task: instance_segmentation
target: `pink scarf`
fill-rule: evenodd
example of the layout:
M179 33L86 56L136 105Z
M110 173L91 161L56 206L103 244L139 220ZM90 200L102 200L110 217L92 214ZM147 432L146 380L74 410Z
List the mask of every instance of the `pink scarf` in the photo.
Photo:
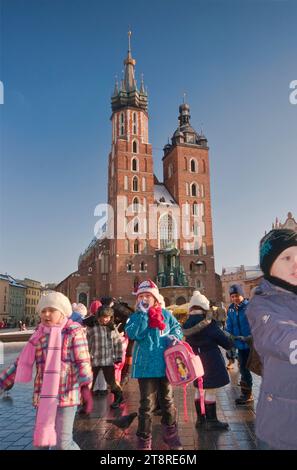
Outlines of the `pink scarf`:
M32 378L33 365L35 360L35 348L40 338L46 334L50 334L48 342L48 346L42 385L39 402L35 425L34 436L34 445L39 447L56 445L56 432L55 427L56 415L58 404L58 395L60 379L61 361L62 335L62 330L69 318L66 318L61 324L50 327L40 325L27 344L21 353L18 362L15 382L30 382Z
M157 328L162 331L163 330L164 330L166 326L164 322L164 318L162 314L162 309L159 305L155 307L150 307L148 311L149 322L148 323L150 328Z

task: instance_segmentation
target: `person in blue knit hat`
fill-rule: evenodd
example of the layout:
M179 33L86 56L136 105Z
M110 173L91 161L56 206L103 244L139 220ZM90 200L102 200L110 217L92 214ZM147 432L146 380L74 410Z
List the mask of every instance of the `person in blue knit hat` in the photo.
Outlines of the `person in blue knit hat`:
M125 329L128 338L135 341L132 364L132 378L138 378L140 397L140 405L138 415L138 425L137 434L139 450L151 450L152 442L152 417L156 406L157 394L162 412L162 433L163 441L173 450L183 450L178 434L176 409L173 400L173 390L166 376L166 368L163 354L174 338L179 339L183 337L180 325L170 312L161 306L163 301L156 284L149 279L140 284L136 293L137 297L136 312L128 318Z
M263 366L262 380L256 413L256 433L259 449L297 450L297 435L296 431L297 415L297 232L289 229L273 229L260 240L260 266L264 274L264 278L256 289L247 309L247 316L251 327L255 349L259 355Z
M244 405L253 401L252 389L253 381L251 373L246 366L250 350L249 344L251 343L251 332L248 320L246 315L246 311L249 301L244 298L244 294L242 286L238 284L234 284L230 286L229 291L231 302L227 314L226 331L235 337L235 346L238 351L238 356L241 378L240 382L241 390L241 396L235 400L235 405Z

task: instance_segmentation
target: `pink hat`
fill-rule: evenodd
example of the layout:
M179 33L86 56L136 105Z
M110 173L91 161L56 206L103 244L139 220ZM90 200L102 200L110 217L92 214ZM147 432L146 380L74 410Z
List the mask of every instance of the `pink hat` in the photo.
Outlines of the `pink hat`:
M145 293L149 293L154 296L154 298L159 302L157 303L162 304L163 298L159 292L159 290L157 286L154 282L150 280L146 280L139 284L136 294L137 296L140 294Z
M102 306L102 304L99 300L95 300L90 304L90 308L89 309L91 314L95 315L97 312L98 308Z

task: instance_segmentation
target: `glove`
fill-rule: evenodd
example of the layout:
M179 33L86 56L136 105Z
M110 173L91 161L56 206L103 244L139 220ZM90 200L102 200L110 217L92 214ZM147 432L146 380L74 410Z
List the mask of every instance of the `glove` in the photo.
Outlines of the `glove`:
M81 387L81 394L83 405L83 410L86 414L90 414L93 409L93 402L92 393L88 386L89 385L86 385Z

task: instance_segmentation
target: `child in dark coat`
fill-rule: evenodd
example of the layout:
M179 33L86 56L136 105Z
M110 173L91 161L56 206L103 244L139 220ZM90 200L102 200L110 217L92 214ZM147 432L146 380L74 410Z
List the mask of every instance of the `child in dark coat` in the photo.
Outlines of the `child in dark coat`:
M219 347L220 346L227 350L233 346L233 342L225 332L221 330L216 321L207 315L209 308L209 302L207 298L198 291L195 290L189 304L189 317L183 326L183 332L187 341L191 346L194 352L200 356L204 369L204 374L203 383L206 415L201 415L199 390L198 389L197 382L193 383L196 388L195 397L195 406L197 414L197 420L196 427L202 426L207 430L224 430L228 429L228 424L221 422L217 419L216 408L216 389L224 386L229 383L229 377L226 369L224 360Z

